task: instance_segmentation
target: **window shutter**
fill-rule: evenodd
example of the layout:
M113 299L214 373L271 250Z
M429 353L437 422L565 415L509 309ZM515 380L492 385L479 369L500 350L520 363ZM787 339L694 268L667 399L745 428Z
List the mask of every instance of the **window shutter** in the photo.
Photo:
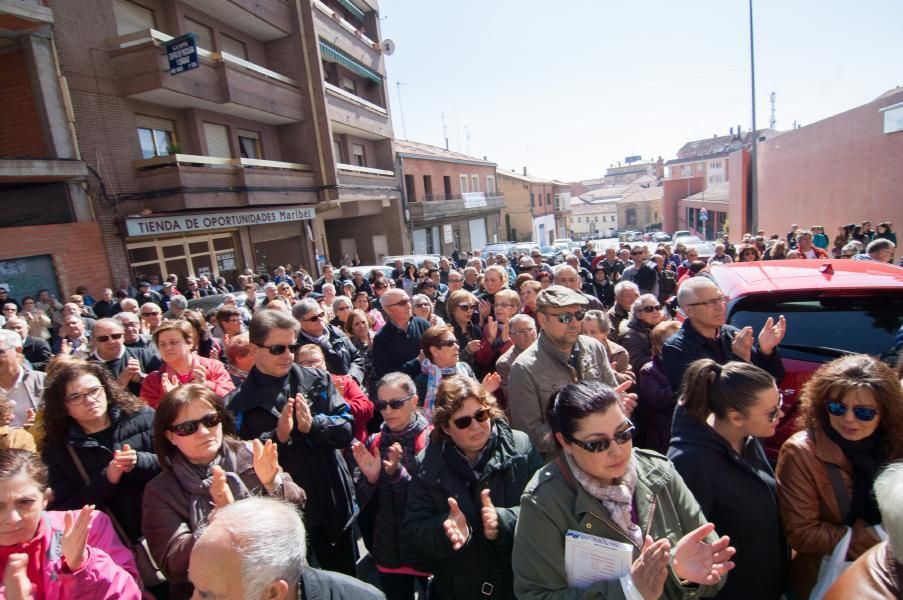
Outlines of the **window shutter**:
M137 127L174 133L175 131L175 126L173 121L166 119L148 115L136 114L135 117Z
M220 36L221 46L220 50L246 60L248 59L246 47L244 43L227 35L221 34Z
M192 32L198 35L197 44L198 46L211 52L215 50L213 42L213 33L212 29L187 17L185 19L185 25L188 32Z
M232 157L229 139L228 129L223 125L208 123L204 123L204 130L207 147L207 155L213 157L228 158Z
M154 16L151 10L127 0L113 0L113 9L116 23L117 33L120 36L139 31L155 28Z

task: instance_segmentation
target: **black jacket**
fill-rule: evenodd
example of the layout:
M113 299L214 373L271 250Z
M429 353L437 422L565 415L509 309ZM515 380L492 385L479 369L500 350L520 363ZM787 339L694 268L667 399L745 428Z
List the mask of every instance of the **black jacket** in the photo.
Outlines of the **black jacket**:
M147 406L132 415L125 415L116 407L110 407L109 411L111 422L113 448L102 446L94 437L88 436L73 420L65 440L46 440L42 454L42 459L48 467L53 499L49 508L53 510L73 510L82 508L85 504L96 504L98 509L110 508L133 542L141 537L142 499L146 484L160 472L158 461L153 445L153 430L154 410ZM103 472L113 458L113 451L121 449L126 444L138 452L137 466L131 472L123 474L119 484L111 484ZM90 483L85 483L66 448L66 444L73 446L90 479Z
M23 342L23 355L35 370L43 371L53 354L49 344L43 339L31 336L27 336Z
M638 319L631 318L623 332L620 336L619 343L628 351L629 361L635 373L639 373L641 368L652 359L652 350L651 333L652 329L645 323Z
M730 535L731 545L738 550L733 559L736 565L727 578L727 582L717 597L732 600L778 600L783 593L789 558L778 511L775 475L757 438L748 438L740 456L712 427L692 420L682 406L677 406L672 427L672 437L668 455L698 502L707 520L715 524L718 535Z
M477 480L469 481L460 476L460 471L451 466L455 460L464 460L450 441L431 443L418 457L419 466L409 482L402 541L409 545L408 552L426 562L434 575L430 596L436 600L453 599L497 598L514 599L511 562L515 527L520 510L520 498L533 473L542 466L541 459L525 433L512 430L503 420L496 420L494 424L496 432L494 447L484 461ZM471 538L461 549L454 551L442 525L449 513L448 500L455 497L472 530ZM499 537L493 542L483 536L480 492L489 488L492 501L497 510L499 519ZM488 595L481 593L491 590Z
M413 377L419 372L419 363L415 360L420 353L420 337L429 327L429 323L424 319L417 317L412 317L405 330L400 329L390 321L375 335L373 342L373 380L377 381L385 374L396 371L403 370Z
M688 366L696 360L706 358L713 359L721 365L731 360L743 360L734 354L731 348L734 337L739 331L736 327L725 325L721 326L717 340L707 340L692 327L688 318L676 334L665 342L662 352L662 363L673 389L677 393L680 388L683 376ZM751 352L751 363L767 371L779 382L783 378L785 371L777 347L770 356L765 356L759 349L756 341Z
M300 581L299 600L385 600L385 596L382 592L370 585L360 580L341 573L316 569L305 565L302 571Z
M337 375L348 375L354 378L358 384L362 384L364 379L365 359L346 335L339 328L332 325L326 325L326 330L329 336L329 343L325 347L321 346L329 373ZM306 336L302 330L297 341L301 344L316 343L313 339Z
M239 434L242 439L271 439L278 444L279 464L307 494L305 521L308 528L323 526L331 539L337 539L349 524L353 506L353 484L345 461L340 451L348 447L352 440L353 421L349 407L338 393L327 371L293 365L287 376L280 378L268 376L253 368L240 388L227 397L227 407L235 416ZM305 434L294 428L287 444L279 443L275 430L281 410L289 397L293 397L302 392L310 407L313 418L311 430Z
M95 354L92 358L92 361L102 364L108 368L112 374L114 378L118 378L127 365L130 358L135 358L139 361L142 373L146 375L161 368L162 363L159 357L154 351L148 348L128 347L124 347L124 353L118 358L108 361L101 361ZM130 381L127 387L128 391L137 397L140 395L141 382L136 382Z

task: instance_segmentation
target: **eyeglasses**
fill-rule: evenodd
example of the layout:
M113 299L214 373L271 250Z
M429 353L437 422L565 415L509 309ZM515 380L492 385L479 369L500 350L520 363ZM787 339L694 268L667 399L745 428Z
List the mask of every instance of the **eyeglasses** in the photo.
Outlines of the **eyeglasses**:
M468 428L474 419L478 422L484 422L490 417L490 410L487 408L482 408L471 416L466 416L455 419L452 422L457 429L463 430Z
M87 398L95 398L105 391L102 386L96 386L82 392L73 393L65 399L66 403L75 406L83 404Z
M548 315L549 317L557 319L558 322L562 324L570 324L573 320L582 321L586 314L586 310L581 310L574 313L562 313L555 315Z
M448 348L459 345L457 340L441 340L434 345L437 347Z
M150 312L146 311L142 311L141 314L143 316L151 316L160 315L162 311L156 311Z
M301 344L296 343L287 345L283 344L277 344L269 346L261 345L260 347L267 349L271 355L278 356L284 354L287 350L293 354L295 354L301 346Z
M501 308L506 309L515 308L515 305L510 303L495 303L494 306L496 309Z
M375 402L375 406L378 411L383 411L390 407L394 410L398 410L402 408L406 402L413 398L413 394L401 399L387 400L389 401L378 400Z
M477 310L478 306L474 304L459 304L457 309L464 311L472 311Z
M769 422L773 422L778 419L783 405L783 397L781 397L777 406L773 410L769 412L768 417Z
M94 336L94 341L104 343L111 339L117 341L124 337L124 333L113 333L115 334L103 335Z
M298 364L303 367L314 368L318 368L321 363L322 359L316 358L318 359L312 359L301 361Z
M219 413L210 413L199 419L184 422L170 426L170 431L180 437L184 437L192 435L197 432L199 425L203 424L205 428L210 429L218 425L222 422L222 415Z
M417 308L427 308L431 307L431 304L427 302L419 302L414 305Z
M385 305L385 308L388 308L397 306L401 306L409 304L412 301L408 298L405 298L395 303L387 305Z
M351 307L349 306L343 306L345 305L338 307L336 310L336 312L351 310Z
M875 417L880 413L878 409L861 406L856 406L852 408L855 419L865 422L869 422L875 419ZM849 408L845 404L835 401L827 403L826 407L829 413L834 416L840 417L845 415Z
M648 314L656 312L660 312L662 309L661 303L656 305L649 305L641 307L641 311Z
M303 322L310 322L312 323L321 320L325 315L324 311L319 313L313 316L302 319L300 320Z
M612 439L607 438L592 442L587 442L579 440L570 435L565 435L570 441L588 452L595 453L607 451L613 441L619 445L623 445L632 440L636 432L635 426L628 420L628 428L620 432L616 433Z
M713 307L719 304L723 304L727 301L726 297L722 295L718 296L718 297L703 301L687 304L688 307L702 306Z

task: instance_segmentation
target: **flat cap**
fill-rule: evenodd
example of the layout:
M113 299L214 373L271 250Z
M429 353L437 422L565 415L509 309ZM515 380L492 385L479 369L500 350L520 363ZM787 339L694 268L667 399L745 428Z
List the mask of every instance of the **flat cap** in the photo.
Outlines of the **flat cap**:
M577 305L583 306L588 304L588 299L581 293L565 287L557 285L553 285L541 291L540 291L537 297L536 304L537 310L546 307L559 308Z
M537 266L535 262L531 257L527 256L522 256L518 262L518 267L522 269L532 269Z

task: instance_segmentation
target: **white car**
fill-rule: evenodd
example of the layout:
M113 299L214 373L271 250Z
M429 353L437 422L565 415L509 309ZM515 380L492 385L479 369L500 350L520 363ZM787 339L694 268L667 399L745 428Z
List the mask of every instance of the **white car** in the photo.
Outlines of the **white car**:
M673 248L679 243L683 244L687 250L692 249L696 250L700 259L706 260L715 254L715 244L712 242L705 242L696 236L688 235L680 238L676 238L672 247Z

